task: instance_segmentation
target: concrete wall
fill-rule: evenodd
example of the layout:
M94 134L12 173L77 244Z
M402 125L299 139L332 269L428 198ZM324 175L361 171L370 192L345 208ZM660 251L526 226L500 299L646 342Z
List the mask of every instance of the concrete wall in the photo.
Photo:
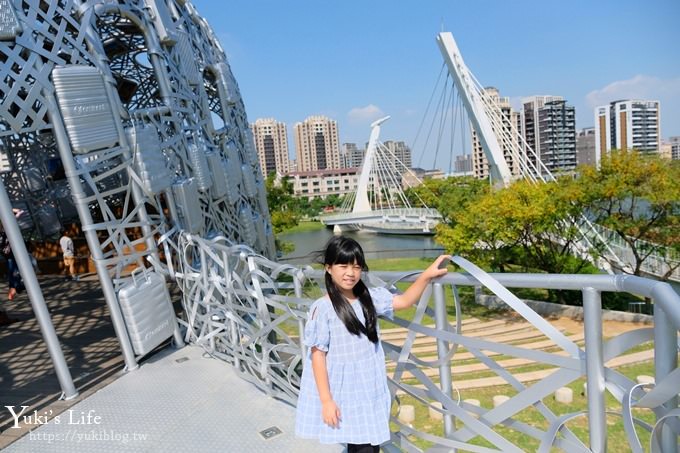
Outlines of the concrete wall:
M553 303L528 300L523 300L527 305L543 317L567 317L579 320L583 320L583 308L579 306L570 306ZM633 322L651 324L653 323L653 316L644 314L633 313L610 310L603 310L602 320L607 321L612 321ZM477 303L492 309L504 310L505 309L509 310L511 308L497 296L489 295L477 295L476 300Z

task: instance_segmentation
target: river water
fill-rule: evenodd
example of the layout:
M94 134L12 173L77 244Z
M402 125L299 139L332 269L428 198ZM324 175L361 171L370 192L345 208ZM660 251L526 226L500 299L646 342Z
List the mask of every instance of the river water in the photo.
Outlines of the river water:
M433 236L401 235L387 235L359 232L347 232L346 235L355 239L360 243L367 259L376 259L410 257L435 257L443 253L443 247L436 243ZM310 264L314 259L314 254L323 249L325 244L333 235L333 229L324 229L306 232L281 234L280 239L284 241L291 242L295 245L295 250L279 259L279 261L295 264Z

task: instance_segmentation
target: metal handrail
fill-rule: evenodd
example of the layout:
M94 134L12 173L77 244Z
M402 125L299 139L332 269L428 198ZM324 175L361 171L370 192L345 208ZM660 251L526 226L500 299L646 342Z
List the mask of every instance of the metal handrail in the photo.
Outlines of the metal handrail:
M423 217L423 216L441 219L441 214L436 209L428 208L397 208L395 209L385 209L354 213L350 212L346 213L320 216L319 219L323 222L327 222L337 220L374 218L391 217L400 217L404 216L413 217Z
M495 274L488 274L460 257L453 259L465 272L449 274L432 282L417 306L414 318L407 320L396 317L391 322L406 329L406 340L402 345L383 341L387 357L397 364L388 376L391 393L404 392L420 403L434 408L432 401L441 402L445 435L439 436L415 429L393 417L391 421L399 427L385 451L396 451L396 446L412 451L421 451L408 436L426 439L439 448L457 448L475 451L492 451L470 444L471 438L482 437L503 451L523 451L493 428L504 424L541 443L538 451L548 451L553 446L569 451L606 451L607 415L609 411L604 402L605 388L619 401L627 440L633 451L643 451L634 426L636 415L632 408L646 408L656 413L656 426L645 425L652 433L652 451L674 452L679 428L672 415L678 411L677 390L680 386L678 366L678 332L680 328L680 297L668 283L629 275ZM323 286L323 271L277 263L257 255L245 247L230 244L227 240L209 241L196 237L182 236L180 249L189 251L177 277L184 292L186 340L201 345L212 354L234 365L241 375L270 395L295 404L300 383L300 367L308 354L302 343L306 314L311 304L321 293L306 295L306 291ZM547 352L486 340L465 334L461 326L460 300L456 298L457 288L464 287L487 287L555 344L562 352ZM465 348L516 391L509 401L492 409L477 408L453 399L451 366L458 346ZM534 288L580 290L583 296L585 346L576 344L510 292L509 288ZM654 304L654 327L629 332L605 341L602 330L601 292L629 292L650 298ZM605 365L609 360L646 341L654 342L655 384L649 392L642 391L637 384ZM549 394L584 376L588 385L588 409L582 413L567 414L555 413L541 402ZM557 368L553 373L530 385L523 383L494 359L491 353L527 359ZM371 272L367 278L369 284L393 288L396 282L412 282L420 272ZM437 341L437 357L429 362L417 356L411 348L417 334L428 336ZM589 447L563 425L567 419L581 415L587 417L589 426ZM518 415L527 409L536 410L548 421L548 428L527 425ZM457 323L452 326L447 316L448 303L457 309ZM455 298L447 300L444 289L450 285ZM428 326L425 315L435 320L436 329ZM189 256L195 257L191 263L185 260Z

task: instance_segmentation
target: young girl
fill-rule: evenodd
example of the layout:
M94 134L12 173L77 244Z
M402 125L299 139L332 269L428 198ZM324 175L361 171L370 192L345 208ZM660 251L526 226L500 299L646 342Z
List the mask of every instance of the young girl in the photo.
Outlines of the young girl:
M393 311L408 308L417 302L431 279L444 275L447 271L438 267L449 256L443 255L436 259L402 295L394 295L384 288L367 288L361 279L361 273L368 270L361 246L352 238L337 236L328 241L323 258L327 295L315 301L311 308L304 334L304 344L311 349L303 371L296 418L296 433L298 437L318 439L322 443L346 443L348 452L378 452L381 444L390 439L389 420L391 402L386 377L384 353L378 337L377 316L392 318Z

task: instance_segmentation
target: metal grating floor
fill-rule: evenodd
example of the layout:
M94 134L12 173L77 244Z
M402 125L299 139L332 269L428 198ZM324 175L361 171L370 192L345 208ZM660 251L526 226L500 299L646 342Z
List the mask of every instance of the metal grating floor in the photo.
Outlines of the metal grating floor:
M178 350L168 349L157 354L135 371L127 374L60 415L58 424L55 416L6 448L5 452L84 452L204 452L340 452L344 449L338 445L328 446L294 437L294 408L267 396L235 374L230 365L205 356L200 347L188 346ZM263 431L272 436L267 441L259 434ZM269 429L276 426L282 433Z

